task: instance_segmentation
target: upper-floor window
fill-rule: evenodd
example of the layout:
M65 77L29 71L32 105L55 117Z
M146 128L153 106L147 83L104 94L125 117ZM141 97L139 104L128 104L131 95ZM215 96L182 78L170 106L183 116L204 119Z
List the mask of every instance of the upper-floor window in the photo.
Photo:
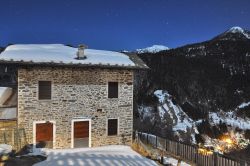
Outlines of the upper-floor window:
M118 82L108 82L108 98L118 98Z
M38 86L39 86L38 93L39 100L50 100L51 98L51 81L39 81Z

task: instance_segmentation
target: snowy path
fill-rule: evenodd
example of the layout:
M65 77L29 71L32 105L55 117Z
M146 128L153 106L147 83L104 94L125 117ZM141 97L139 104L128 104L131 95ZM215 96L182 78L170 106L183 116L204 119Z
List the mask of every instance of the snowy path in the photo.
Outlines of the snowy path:
M56 150L46 150L46 155L47 153L48 157L45 161L35 164L35 166L84 166L97 166L95 165L102 166L128 166L126 165L133 166L157 166L157 164L153 161L146 158L134 151L129 147L128 146L112 145L113 146L108 146L89 148L70 149Z

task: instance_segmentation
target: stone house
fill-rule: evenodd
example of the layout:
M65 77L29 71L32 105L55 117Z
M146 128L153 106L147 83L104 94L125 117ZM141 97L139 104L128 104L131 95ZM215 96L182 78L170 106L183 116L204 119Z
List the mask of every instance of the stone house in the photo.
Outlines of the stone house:
M17 123L19 128L24 128L25 130L28 143L40 146L45 146L51 148L63 148L90 147L114 144L130 144L132 140L133 122L133 91L134 71L149 68L135 55L116 52L90 49L85 48L82 44L78 49L60 44L27 44L25 45L12 45L7 47L0 55L0 61L1 65L14 65L17 69Z

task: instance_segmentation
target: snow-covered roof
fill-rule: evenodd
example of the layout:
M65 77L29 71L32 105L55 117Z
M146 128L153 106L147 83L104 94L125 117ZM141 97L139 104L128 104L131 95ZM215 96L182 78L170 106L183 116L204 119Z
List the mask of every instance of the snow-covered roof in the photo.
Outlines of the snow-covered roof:
M91 66L109 66L129 68L148 68L142 61L139 65L137 62L138 57L131 58L131 56L123 53L118 52L101 50L89 49L85 49L84 53L87 58L85 59L77 59L77 54L78 48L68 46L61 44L18 44L14 45L9 45L0 55L0 61L3 62L15 63L36 64L55 64L68 65Z
M17 117L17 113L16 115L17 109L16 107L11 107L13 108L0 108L0 120L7 120L16 119Z
M8 87L0 87L0 106L4 104L9 97L10 97L12 93L12 89Z

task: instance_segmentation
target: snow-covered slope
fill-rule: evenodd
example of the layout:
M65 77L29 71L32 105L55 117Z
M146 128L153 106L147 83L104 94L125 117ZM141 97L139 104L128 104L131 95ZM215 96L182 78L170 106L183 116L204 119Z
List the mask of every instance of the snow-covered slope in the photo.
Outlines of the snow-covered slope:
M231 28L226 32L231 33L238 33L243 34L246 38L250 39L250 34L247 32L245 32L247 31L238 26L236 26Z
M165 50L169 50L169 47L167 47L163 45L153 45L153 46L145 48L140 49L136 49L136 52L139 53L155 53Z
M173 131L179 131L177 130L187 131L187 128L192 128L192 124L193 122L186 114L179 105L175 105L171 99L171 95L166 91L160 90L156 90L154 93L154 95L158 98L160 105L159 103L158 109L160 117L163 119L165 114L169 114L171 118L173 121L174 126L173 127Z
M244 29L238 26L234 26L236 27L233 27L228 30L215 38L215 39L224 40L238 41L239 40L249 40L250 38L250 31Z
M221 123L225 123L226 125L231 127L234 128L238 128L244 130L250 130L250 119L246 117L246 118L237 117L234 112L220 112L214 113L216 112L210 112L209 115L209 119L211 124L213 125L217 125Z
M158 100L157 109L156 107L157 112L155 112L154 108L151 106L140 106L138 112L139 112L141 121L146 121L151 123L152 124L157 123L156 125L160 128L167 128L172 132L174 137L175 137L181 141L183 141L183 138L190 141L190 142L194 143L196 142L195 138L195 134L198 134L198 131L195 125L195 122L190 118L188 116L182 109L181 107L173 102L172 97L167 91L163 90L156 90L154 93Z

